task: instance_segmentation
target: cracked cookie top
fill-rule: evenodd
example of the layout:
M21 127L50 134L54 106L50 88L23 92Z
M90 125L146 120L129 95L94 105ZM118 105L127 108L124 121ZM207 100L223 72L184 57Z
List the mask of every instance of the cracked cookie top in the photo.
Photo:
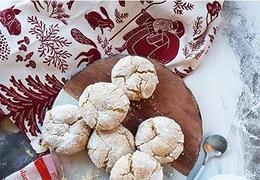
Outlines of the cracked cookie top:
M112 69L111 78L112 82L120 87L126 92L129 99L132 100L148 99L153 93L154 92L159 81L156 72L154 65L147 59L142 57L136 56L126 56L128 57L121 58Z
M119 158L124 155L134 152L135 150L134 138L130 131L125 128L121 125L119 127L111 131L100 131L94 130L94 131L91 136L88 145L88 153L90 158L97 168L99 168L103 169L109 172Z
M81 150L85 149L90 133L90 129L83 120L79 120L77 114L78 116L79 111L78 107L73 105L63 105L54 107L46 113L42 129L42 136L45 144L47 144L51 149L55 151L59 154L71 155L81 151Z
M162 180L163 178L163 173L162 168L159 162L157 161L152 157L148 154L138 151L136 151L132 154L128 154L120 158L115 164L111 171L110 178L110 180L158 180Z
M174 120L163 116L159 116L157 117L149 118L140 124L136 133L135 142L138 150L149 154L161 163L168 163L173 161L179 157L183 150L184 145L184 136L180 127Z
M79 100L80 111L80 115L86 123L88 125L92 128L99 130L111 130L119 126L126 116L129 108L130 103L128 98L122 89L111 83L100 82L88 86L84 91L80 97Z

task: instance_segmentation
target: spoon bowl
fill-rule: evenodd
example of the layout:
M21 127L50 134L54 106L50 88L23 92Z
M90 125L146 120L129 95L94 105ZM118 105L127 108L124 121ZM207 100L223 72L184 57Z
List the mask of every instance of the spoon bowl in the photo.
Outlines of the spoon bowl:
M222 154L226 151L227 147L227 142L225 138L223 136L219 135L211 135L213 136L208 136L205 141L203 146L205 151L208 152L216 150L222 153L220 154Z
M228 146L227 141L223 136L219 135L211 135L206 138L203 144L203 148L206 154L206 158L205 158L203 163L197 174L194 179L195 180L199 180L199 178L203 171L207 162L212 158L215 157L219 157L226 151L227 147Z
M204 166L208 161L208 160L214 157L219 157L226 151L227 147L227 142L225 138L223 136L219 135L212 135L207 137L203 144L204 151L206 152L206 156L205 160L203 164Z

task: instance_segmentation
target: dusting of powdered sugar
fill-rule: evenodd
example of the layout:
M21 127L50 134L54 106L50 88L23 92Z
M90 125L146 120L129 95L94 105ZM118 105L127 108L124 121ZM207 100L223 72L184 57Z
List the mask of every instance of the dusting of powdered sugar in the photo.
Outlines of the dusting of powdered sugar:
M260 144L260 119L259 115L260 111L260 44L259 46L260 38L260 17L257 15L259 10L257 8L259 4L256 4L259 2L232 2L228 1L224 3L223 14L226 23L224 23L223 33L227 37L229 45L233 50L239 61L241 70L240 76L243 84L243 90L238 102L237 111L238 120L231 130L234 136L239 136L243 151L243 155L245 174L249 179L255 180L260 179L260 150L259 152Z

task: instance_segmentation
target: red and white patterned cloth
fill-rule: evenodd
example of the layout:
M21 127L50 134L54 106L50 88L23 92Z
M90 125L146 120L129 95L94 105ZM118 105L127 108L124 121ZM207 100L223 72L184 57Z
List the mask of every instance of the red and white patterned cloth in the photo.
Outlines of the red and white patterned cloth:
M193 71L201 61L213 42L220 20L220 12L223 2L213 1L193 1L189 2L185 0L165 1L140 0L136 1L59 1L50 0L41 1L1 1L0 8L0 70L1 74L0 87L0 118L8 116L28 138L36 151L40 153L39 144L40 127L43 122L46 110L50 109L56 97L63 86L65 81L91 63L100 58L112 56L118 53L145 56L160 61L183 78Z

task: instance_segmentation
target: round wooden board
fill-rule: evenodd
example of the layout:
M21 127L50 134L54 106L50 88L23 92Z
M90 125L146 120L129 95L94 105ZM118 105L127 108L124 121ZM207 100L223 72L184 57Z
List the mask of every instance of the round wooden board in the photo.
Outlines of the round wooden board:
M173 119L180 125L185 137L184 148L184 153L175 161L170 165L173 167L184 175L188 175L195 163L198 157L202 135L202 125L200 113L196 101L191 92L186 86L181 78L169 70L163 65L155 61L151 61L155 66L158 76L159 82L153 96L148 99L139 101L132 101L130 111L122 124L127 128L135 135L138 126L142 121L148 118L160 115L168 117ZM103 60L99 60L89 65L82 71L73 76L65 85L64 88L65 92L77 99L88 85L98 82L112 82L110 77L112 69L121 56L116 56Z

